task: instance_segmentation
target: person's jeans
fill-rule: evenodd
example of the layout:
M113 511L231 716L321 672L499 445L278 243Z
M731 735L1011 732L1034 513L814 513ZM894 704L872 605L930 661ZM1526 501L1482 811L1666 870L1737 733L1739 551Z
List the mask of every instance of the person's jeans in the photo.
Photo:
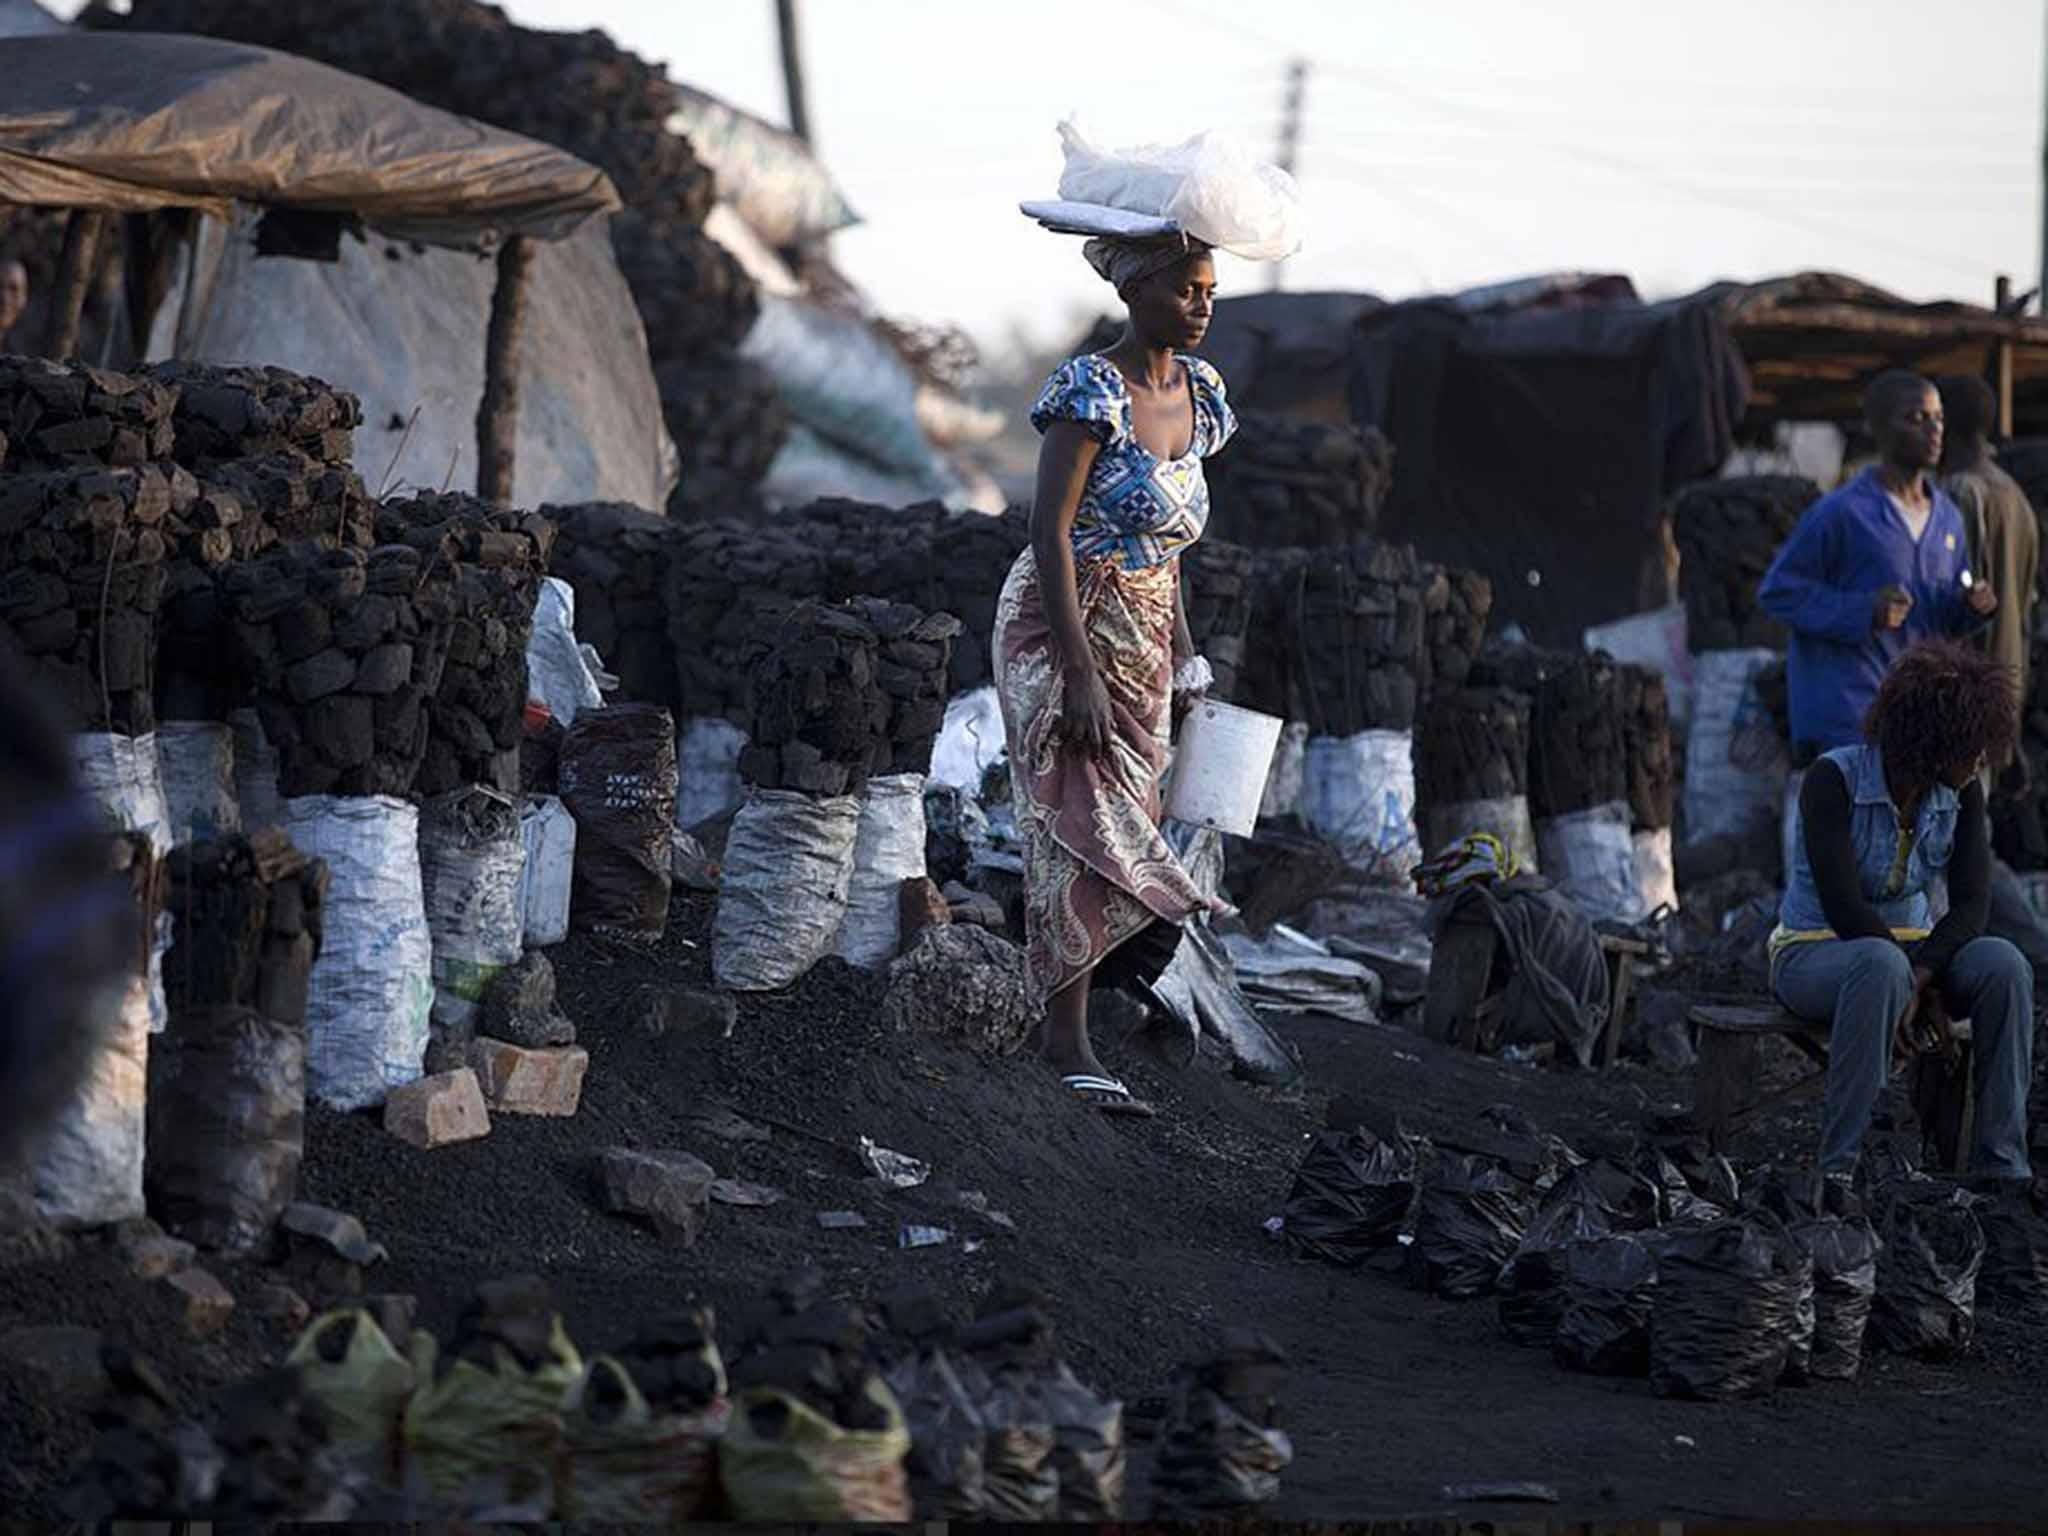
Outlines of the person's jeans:
M1906 950L1888 940L1866 938L1793 944L1784 949L1775 967L1774 988L1782 1004L1800 1017L1831 1024L1820 1158L1822 1172L1853 1172L1892 1058L1895 1027L1913 994L1912 961ZM1969 1172L1981 1176L2022 1180L2031 1178L2027 1148L2026 1103L2032 1068L2032 969L2016 947L2002 938L1982 937L1962 946L1938 981L1954 1016L1971 1020L1976 1106Z

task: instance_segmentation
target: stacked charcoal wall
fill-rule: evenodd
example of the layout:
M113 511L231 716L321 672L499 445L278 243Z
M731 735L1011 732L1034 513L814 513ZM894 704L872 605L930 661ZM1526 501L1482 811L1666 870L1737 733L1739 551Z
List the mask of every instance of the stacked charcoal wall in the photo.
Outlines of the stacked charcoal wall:
M1528 696L1510 689L1474 687L1433 698L1417 734L1416 755L1418 801L1427 809L1473 802L1514 799L1528 795L1529 742L1532 706Z
M321 944L328 873L325 865L300 854L277 828L250 835L202 842L173 850L168 867L171 909L176 919L177 939L164 961L165 990L173 1013L220 1008L244 1008L298 1030L304 1027L309 977Z
M576 637L594 647L619 680L624 698L680 712L676 664L663 588L668 578L673 545L684 529L668 519L621 502L542 506L539 513L557 528L550 573L569 583L576 595Z
M836 549L782 524L705 523L681 529L671 542L666 601L680 718L722 717L746 729L751 719L750 680L785 615L797 602L831 597L826 568Z
M1493 603L1491 579L1473 570L1425 565L1423 691L1428 697L1464 688L1482 647Z
M1187 620L1195 651L1210 662L1215 675L1214 693L1219 699L1235 700L1244 666L1256 578L1256 558L1252 549L1207 536L1182 556L1182 581Z
M1414 726L1424 670L1425 572L1412 547L1369 540L1336 549L1305 551L1284 591L1279 631L1294 652L1294 691L1302 701L1311 733L1344 738L1366 730L1410 731Z
M1748 476L1698 482L1681 488L1672 504L1673 531L1680 553L1680 590L1687 613L1689 646L1694 653L1752 647L1783 648L1785 631L1756 605L1757 586L1801 515L1822 493L1812 481L1794 476Z
M1206 463L1212 507L1210 530L1221 538L1256 548L1339 546L1376 533L1381 506L1392 484L1393 445L1377 430L1249 411L1240 414L1239 429L1225 449Z
M494 506L467 495L441 494L385 503L378 515L378 536L383 543L410 545L425 556L433 573L447 572L453 610L447 640L447 660L428 706L428 739L415 789L421 799L478 784L515 795L519 790L519 755L527 690L526 655L538 583L546 571L556 531L542 516Z
M381 545L367 552L295 543L230 568L222 585L243 661L250 670L265 736L280 756L280 793L287 798L311 795L406 797L415 784L428 741L428 710L446 662L454 609L451 573L408 545Z
M759 381L740 368L734 353L759 310L755 287L735 259L702 230L717 189L685 138L667 131L677 94L662 70L621 49L601 32L546 32L515 26L499 9L471 0L281 0L255 7L233 0L139 0L124 18L95 8L94 23L163 32L196 32L289 51L389 85L420 101L559 146L607 172L626 206L610 223L614 250L641 313L656 370L681 366L663 379L664 412L685 456L682 508L695 507L692 478L715 485L687 435L702 422L706 400L757 393ZM754 417L755 450L719 466L739 479L773 455L759 446L778 429L773 415Z
M655 370L667 427L680 453L680 478L667 506L670 517L695 518L744 514L754 510L753 491L766 474L786 436L790 415L770 375L758 365L742 360L709 365L675 358Z
M960 621L949 613L927 613L913 605L881 599L856 597L845 606L878 636L876 680L889 702L888 760L874 770L877 775L928 775L933 747L944 719L950 688L950 652L963 630Z
M831 797L861 793L869 777L885 771L894 757L889 735L892 702L882 686L879 636L854 610L803 601L764 623L757 636L762 655L752 670L752 739L738 761L742 779L759 788Z
M1628 756L1623 717L1624 693L1621 668L1602 653L1551 652L1533 648L1501 648L1489 651L1474 669L1473 682L1480 686L1509 688L1531 699L1528 793L1532 812L1538 821L1628 799L1629 790Z
M1654 669L1632 665L1619 666L1621 708L1628 794L1633 826L1639 831L1656 831L1672 827L1675 814L1676 776L1666 683L1662 674Z

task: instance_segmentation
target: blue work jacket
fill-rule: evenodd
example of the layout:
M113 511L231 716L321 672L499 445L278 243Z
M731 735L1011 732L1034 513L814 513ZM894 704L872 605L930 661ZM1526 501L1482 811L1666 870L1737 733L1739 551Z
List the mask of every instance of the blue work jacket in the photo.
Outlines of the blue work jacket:
M1761 607L1792 630L1787 666L1788 700L1794 749L1819 753L1862 742L1864 717L1894 659L1919 640L1972 633L1986 622L1968 609L1961 579L1968 565L1965 529L1955 502L1930 479L1932 514L1917 544L1873 468L1815 503L1803 515L1758 588ZM1888 585L1903 588L1912 598L1911 612L1901 629L1880 631L1875 626L1876 595Z

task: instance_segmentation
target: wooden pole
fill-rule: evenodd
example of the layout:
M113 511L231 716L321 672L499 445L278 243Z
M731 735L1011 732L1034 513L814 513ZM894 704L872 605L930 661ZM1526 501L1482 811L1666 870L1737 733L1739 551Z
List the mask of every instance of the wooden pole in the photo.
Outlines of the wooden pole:
M787 109L790 131L809 145L812 138L802 66L796 0L777 0L776 9L780 50L786 91Z
M528 239L517 235L507 240L500 250L486 345L485 382L477 419L478 462L477 495L485 501L501 504L510 503L513 493L520 392L519 369L526 312L527 282L534 253Z
M92 281L104 215L96 211L80 209L72 211L67 220L56 285L47 319L44 354L53 360L65 360L77 353L84 302Z
M1998 406L1998 436L2001 441L2010 441L2013 431L2014 348L2010 336L1999 339L1995 352L1996 390ZM2012 295L2012 283L2009 276L2000 273L1995 282L1994 310L2011 324L2017 324L2017 317L2007 317Z

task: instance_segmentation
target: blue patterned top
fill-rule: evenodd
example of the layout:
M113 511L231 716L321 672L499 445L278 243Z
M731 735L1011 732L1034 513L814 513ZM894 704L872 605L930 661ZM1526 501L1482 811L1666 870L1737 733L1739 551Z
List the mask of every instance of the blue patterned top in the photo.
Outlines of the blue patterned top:
M1221 449L1237 428L1221 376L1207 361L1177 353L1186 370L1193 402L1194 429L1188 452L1176 459L1160 459L1140 443L1132 427L1131 400L1124 376L1112 361L1096 353L1071 358L1050 377L1033 408L1031 422L1042 435L1054 421L1080 421L1102 445L1088 475L1074 521L1071 539L1077 560L1115 558L1127 569L1144 569L1170 560L1201 538L1211 508L1201 460Z

